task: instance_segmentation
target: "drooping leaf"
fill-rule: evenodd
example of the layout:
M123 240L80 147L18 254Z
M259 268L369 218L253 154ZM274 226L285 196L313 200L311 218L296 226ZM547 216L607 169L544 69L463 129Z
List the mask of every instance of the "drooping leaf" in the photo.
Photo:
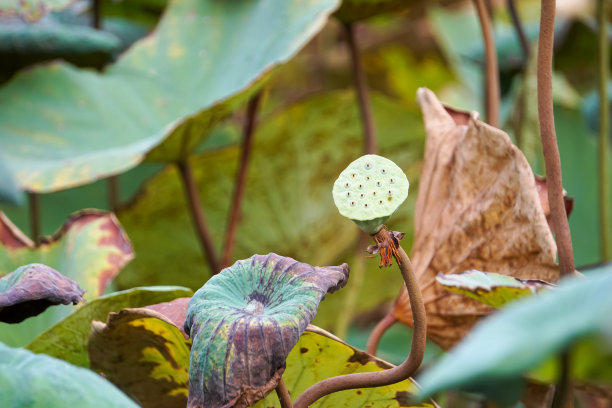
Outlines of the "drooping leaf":
M522 153L513 145L506 134L478 120L476 116L444 107L430 90L420 89L418 96L424 116L428 136L415 213L415 240L412 250L412 261L421 287L428 316L428 336L443 348L448 348L460 340L480 318L495 309L461 295L448 292L434 281L438 272L453 274L473 269L484 270L523 279L538 279L554 283L560 275L555 261L556 247L541 207L532 172ZM412 316L407 293L404 286L392 313L400 321L412 326Z
M7 17L19 17L31 22L40 18L52 11L58 11L67 7L76 0L0 0L0 18Z
M95 210L85 210L72 215L58 232L41 243L38 247L0 211L0 275L4 275L24 264L41 263L61 271L64 276L73 280L85 290L84 299L91 300L101 295L107 286L122 268L133 256L131 244L113 214ZM75 308L71 306L59 306L47 310L40 315L8 328L0 323L0 340L12 346L23 346L29 342L37 335L72 312Z
M287 359L287 367L283 375L283 379L293 400L314 383L333 376L359 372L373 372L393 368L391 364L358 350L326 332L312 325L302 335L296 346L292 349ZM433 407L437 405L430 403L419 404L413 401L413 397L417 390L417 386L409 379L389 386L341 391L322 398L310 407L317 408L356 407L382 408L397 407ZM254 408L281 407L275 392L271 392L266 398L255 404Z
M124 309L117 313L110 313L106 323L94 321L89 342L89 358L92 369L102 372L106 378L117 386L144 408L182 408L187 406L189 357L191 341L185 338L179 328L161 313L153 311L149 308ZM186 303L181 302L185 307L181 310L186 311Z
M54 269L42 264L29 264L19 268L0 279L0 321L7 323L18 323L29 317L36 316L51 306L61 304L76 304L81 301L84 290L79 287L77 283L66 277Z
M117 312L126 308L134 308L167 301L180 297L190 296L193 292L187 288L177 287L142 287L114 293L100 297L88 302L73 313L34 339L26 348L37 353L44 353L67 361L77 366L89 367L89 361L87 345L91 329L91 322L95 320L105 320L109 312Z
M38 355L24 349L12 348L0 343L0 382L1 386L0 399L0 407L37 407L60 408L69 406L98 407L137 408L138 406L108 381L89 370L73 366L63 361L43 355Z
M38 192L50 192L88 183L99 178L120 173L133 167L147 157L152 160L170 162L185 159L210 132L215 125L258 87L274 67L288 60L323 26L328 16L338 6L338 0L292 0L279 3L274 0L251 2L227 2L212 0L173 0L154 33L136 44L102 74L78 69L66 64L55 63L22 73L0 90L0 147L7 156L7 165L23 189Z
M353 92L331 92L308 98L260 121L254 140L237 237L234 260L248 257L255 253L277 252L316 265L334 264L356 242L358 229L338 213L330 193L334 180L346 165L362 154L362 138L357 105ZM136 202L118 214L129 235L139 256L116 278L120 287L125 288L144 282L149 285L176 283L196 288L202 285L202 276L209 276L188 215L184 212L183 188L174 168L170 168L151 179ZM420 168L424 136L420 116L378 94L371 94L381 153L401 166L415 187ZM191 161L211 236L223 237L234 184L236 167L240 152L238 146L198 155ZM379 273L376 262L368 262L364 286L355 309L358 313L385 301L391 301L396 293L390 287L399 288L402 282L400 273ZM317 317L317 324L332 329L345 294L341 291L323 303ZM410 197L393 217L390 226L407 232L411 231L415 195ZM159 274L156 270L173 270L177 264L181 264L181 274ZM404 241L411 240L411 233ZM270 156L271 151L280 152Z
M545 291L540 295L519 300L478 325L471 334L418 378L424 396L448 388L477 389L481 384L500 385L520 377L549 357L576 344L581 348L583 339L591 344L589 359L593 367L604 373L612 355L612 342L610 321L609 317L612 312L612 298L608 295L612 289L612 275L609 267L589 274L584 277L566 277L555 291ZM607 376L607 384L612 383L612 377ZM585 365L578 363L578 368Z
M435 280L446 289L456 293L462 294L472 298L492 307L499 308L507 303L522 297L534 294L544 288L549 288L555 286L540 280L522 280L511 276L494 273L488 273L475 270L460 273L447 275L439 273Z
M245 407L255 403L276 387L284 369L287 356L315 315L320 301L328 294L344 286L348 278L349 269L347 264L331 267L316 267L274 254L256 255L236 263L213 277L194 295L189 304L184 330L191 336L193 343L190 362L188 407L217 407L228 406Z

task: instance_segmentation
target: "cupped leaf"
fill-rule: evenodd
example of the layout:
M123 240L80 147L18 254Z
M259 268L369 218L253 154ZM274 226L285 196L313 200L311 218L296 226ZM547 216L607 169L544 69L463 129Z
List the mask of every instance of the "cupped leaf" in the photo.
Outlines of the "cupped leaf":
M122 268L133 256L131 244L113 214L96 210L85 210L72 215L57 233L37 246L0 211L0 275L3 275L25 264L34 263L42 263L60 271L63 275L77 282L85 291L84 300L91 300L102 294L107 286ZM75 308L66 306L58 306L8 329L0 324L0 340L12 346L24 346L39 334L71 313Z
M110 313L106 323L94 321L88 347L91 368L104 374L106 378L117 386L144 408L182 408L187 406L189 357L191 341L185 338L179 328L163 314L152 310L148 308L124 309L117 313ZM165 303L164 309L169 310L168 303L185 306L181 309L185 312L187 305L183 302L173 303L177 301Z
M385 222L393 215L408 196L409 182L403 171L392 161L381 156L371 154L362 156L349 164L340 174L334 184L332 193L335 204L341 214L355 222L362 230L371 235L377 233Z
M0 0L0 17L11 17L16 16L31 22L40 18L51 11L58 11L67 7L77 0Z
M361 372L374 372L392 368L391 364L372 356L349 345L332 335L316 327L311 325L303 334L287 358L287 367L283 375L283 379L293 400L309 387L318 381L338 375ZM420 404L414 401L414 396L417 391L417 387L410 378L398 383L382 387L347 390L331 394L320 399L310 406L316 408L355 407L385 408L396 407L433 407L438 405L428 403ZM253 406L256 408L281 407L276 393L271 393L264 399Z
M87 346L91 328L91 323L95 320L104 321L110 312L117 312L126 308L135 308L157 303L169 301L181 297L189 296L193 293L190 289L179 287L148 287L136 288L103 296L88 302L73 313L34 339L26 348L37 353L44 353L67 361L77 366L89 367L89 360Z
M347 264L331 267L316 267L274 254L255 255L248 259L239 261L212 278L195 294L189 304L185 329L193 341L190 365L188 407L216 407L229 406L244 407L255 403L276 387L285 367L285 359L316 313L319 303L328 292L332 292L344 286L348 278L349 269Z
M448 292L434 280L438 273L453 274L473 269L484 270L523 279L538 279L554 283L560 275L556 261L556 246L541 207L532 171L526 159L510 140L507 134L478 120L476 113L471 114L444 107L431 91L421 88L417 95L423 112L427 136L425 157L415 211L415 238L411 257L423 295L428 317L428 336L443 348L449 348L461 339L481 317L493 311L491 307L461 295ZM393 310L395 318L412 326L412 315L407 292L404 286Z
M519 300L482 322L459 344L419 377L423 395L430 395L445 388L463 388L478 389L479 384L501 385L526 373L547 358L583 340L592 341L595 336L599 342L591 342L597 348L591 348L592 357L600 369L604 368L612 354L612 328L609 317L612 312L612 297L608 296L612 288L612 276L609 267L599 271L591 272L584 277L566 277L555 291L545 291L540 295Z
M86 291L84 300L91 300L101 295L107 286L124 266L134 256L131 244L120 224L112 213L96 210L83 210L72 215L57 233L37 246L6 217L4 213L0 212L0 269L0 275L4 275L19 266L30 263L39 262L61 270L63 274L80 284Z
M1 386L0 399L0 407L41 407L52 408L77 407L106 408L110 407L123 408L138 408L136 404L109 382L100 376L89 370L73 366L63 361L44 355L38 355L23 349L12 348L0 343L0 382Z
M81 301L84 290L79 287L77 283L63 275L54 269L42 264L30 264L21 267L0 279L0 321L8 323L18 323L29 317L36 316L51 306L61 304L76 304Z
M210 0L172 0L155 33L132 46L116 63L101 74L60 63L55 63L20 74L0 91L0 149L7 154L7 165L23 189L36 192L50 192L88 183L99 178L120 173L133 167L147 157L152 160L171 162L185 159L216 124L257 88L274 67L290 59L325 23L329 14L338 6L338 0L294 0L279 2L274 0L233 2Z
M512 301L522 297L534 294L544 288L549 288L555 286L540 280L523 280L510 276L494 273L489 273L476 270L473 270L460 273L447 275L439 273L435 280L446 289L456 293L462 294L479 301L487 305L498 308Z

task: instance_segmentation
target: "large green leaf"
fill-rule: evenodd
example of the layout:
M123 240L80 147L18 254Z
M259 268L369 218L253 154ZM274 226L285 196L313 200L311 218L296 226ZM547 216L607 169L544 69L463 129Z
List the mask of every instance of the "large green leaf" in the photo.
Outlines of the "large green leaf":
M290 353L287 359L287 367L283 375L284 381L293 400L310 386L317 382L330 377L345 374L361 372L375 372L394 367L390 364L367 354L350 346L331 335L314 326L310 326ZM418 388L408 379L388 386L371 388L347 390L331 394L320 399L310 406L316 408L354 407L386 408L391 407L434 407L430 403L419 404L411 401ZM254 406L258 408L281 407L275 392L273 392Z
M102 372L106 378L124 391L144 408L183 408L187 405L189 356L192 341L185 338L177 326L172 323L165 315L146 308L136 308L134 309L124 309L117 313L110 313L106 323L94 321L89 342L89 356L92 369ZM187 306L186 302L181 302L184 312Z
M186 158L215 125L251 93L272 68L292 57L325 23L329 14L338 6L338 0L293 0L280 3L274 0L256 1L172 0L155 33L136 44L102 74L57 63L22 73L0 90L0 147L7 156L7 164L24 190L49 192L87 183L102 177L120 173L135 166L147 156L151 160L174 161Z
M446 274L439 273L435 280L446 289L456 293L462 294L477 300L485 304L498 308L512 301L522 297L534 294L540 289L555 286L540 280L523 280L511 276L494 273L483 272L476 270L471 270L462 273L445 275Z
M29 264L19 268L0 279L0 321L10 323L18 323L29 317L38 315L51 306L61 304L76 304L81 301L84 290L79 287L77 283L64 276L54 269L42 264Z
M113 214L95 210L86 210L72 215L57 233L37 246L28 238L0 211L0 275L4 275L22 265L33 263L43 263L59 271L67 277L77 282L86 292L83 298L89 301L101 295L107 286L122 268L133 256L132 247L123 230ZM66 306L59 306L50 309L38 316L31 318L20 324L9 328L0 323L0 340L14 346L23 346L37 335L72 312L75 308Z
M89 368L89 360L87 346L93 320L100 320L105 321L107 316L110 312L117 312L125 308L134 308L169 301L181 297L191 296L192 291L186 288L169 286L160 286L156 287L148 287L136 288L103 296L88 302L72 314L37 337L27 346L28 349L37 353L44 353L67 361L73 364Z
M137 408L138 406L108 381L89 370L73 366L63 361L43 355L37 355L24 349L14 349L0 343L0 382L1 386L0 399L0 407L34 407L57 408L73 407L104 408L112 407L121 408Z
M188 407L200 407L206 405L212 408L232 406L243 407L253 404L277 386L285 366L285 359L317 312L320 301L329 293L343 287L348 279L349 265L317 267L271 253L267 255L255 255L248 259L238 261L212 278L197 291L189 303L184 330L191 336L193 343L190 361Z
M608 296L612 288L612 274L609 267L588 274L584 277L572 277L564 279L556 290L515 302L483 322L458 345L418 378L424 396L448 388L477 389L484 386L491 387L515 380L549 357L562 351L582 340L598 338L597 348L591 350L591 359L600 370L606 362L605 356L611 356L612 346L610 315L612 311L612 297Z
M4 163L4 158L0 155L0 204L5 202L13 204L20 204L23 200L23 196L18 187L12 175Z
M272 251L317 265L337 263L340 256L355 243L358 229L339 214L331 196L333 181L346 165L362 154L362 138L357 106L352 92L336 92L318 95L289 107L261 121L254 139L251 164L249 168L234 257L238 259ZM122 288L145 284L180 284L194 288L200 287L208 273L188 215L184 212L183 190L174 168L169 168L149 181L135 204L118 213L134 244L138 256L118 277L118 283ZM375 93L372 100L380 142L380 152L400 165L416 188L422 155L424 135L420 114L409 112L403 107ZM191 161L210 231L219 248L224 233L229 205L232 195L239 147L232 147L198 155ZM391 300L402 283L401 274L380 272L373 260L369 265L357 311L377 306L383 299ZM414 198L409 198L393 217L390 227L410 233ZM321 305L330 312L318 316L320 326L332 327L344 295L340 293ZM171 270L181 264L181 274L159 274L158 270Z

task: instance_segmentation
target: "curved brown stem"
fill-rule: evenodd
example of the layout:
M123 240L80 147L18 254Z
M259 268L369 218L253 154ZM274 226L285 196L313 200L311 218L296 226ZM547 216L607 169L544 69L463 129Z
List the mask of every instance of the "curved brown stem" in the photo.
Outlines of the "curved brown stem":
M185 161L177 163L185 189L186 196L194 227L198 236L202 249L211 269L212 274L216 274L220 271L218 259L209 233L201 206L201 203L198 195L196 183L190 166L185 158Z
M554 120L552 90L552 67L555 11L555 0L542 0L537 68L538 108L540 131L545 161L548 190L548 197L551 213L552 229L555 234L557 243L560 271L562 276L574 273L574 259L570 231L563 196L561 169L559 152L555 130Z
M380 340L385 332L393 325L398 321L393 315L394 314L389 313L382 319L378 322L371 333L367 343L366 350L367 354L376 355L377 350Z
M291 408L293 407L289 393L282 377L281 375L281 377L278 384L276 388L276 392L280 402L281 408Z
M357 44L354 28L354 23L346 23L345 27L353 74L354 84L357 94L361 115L364 134L364 151L368 154L375 154L377 150L376 142L376 138L371 108L368 93L367 81L361 63L359 50Z
M410 377L417 370L421 363L424 355L427 329L425 307L417 279L408 256L398 244L395 257L405 282L408 292L414 320L414 330L410 353L405 361L399 365L391 369L373 372L348 374L330 378L316 383L302 393L294 403L294 408L305 408L320 398L331 393L354 388L368 388L388 385L402 381ZM375 236L377 242L388 238L388 231L384 226Z
M486 6L483 0L473 0L478 13L480 23L485 47L485 113L487 121L491 126L499 127L499 120L500 88L498 70L497 56L490 16Z
M261 99L261 92L259 92L249 100L247 107L247 116L243 131L243 138L242 149L239 168L236 176L236 180L234 186L234 192L228 222L226 229L225 243L223 247L222 266L226 268L230 264L235 241L235 236L240 216L240 210L245 188L247 170L250 159L250 155L252 148L252 138L254 131L258 107Z

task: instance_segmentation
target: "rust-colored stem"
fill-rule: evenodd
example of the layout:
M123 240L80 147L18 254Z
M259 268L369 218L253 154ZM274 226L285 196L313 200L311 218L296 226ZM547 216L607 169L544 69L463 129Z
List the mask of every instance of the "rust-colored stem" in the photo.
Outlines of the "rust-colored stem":
M384 318L380 320L374 328L368 340L366 348L366 352L375 356L378 348L379 342L383 335L391 326L397 322L397 319L392 315L394 314L388 313Z
M555 234L558 248L560 271L562 276L574 273L574 260L571 237L563 197L562 181L560 159L554 123L552 88L552 66L555 12L555 0L542 0L541 7L541 13L537 68L538 110L541 139L545 158L546 174L548 186L548 197L551 213L552 229Z
M487 121L491 126L499 127L499 122L500 86L499 81L497 57L490 15L483 0L473 0L475 6L477 10L483 36L485 48L485 113Z
M261 98L261 92L259 92L248 101L246 119L243 130L243 140L239 168L237 172L234 188L234 193L226 229L225 243L223 247L222 265L226 268L230 264L235 241L235 236L240 216L240 209L243 198L246 181L247 169L249 164L252 147L252 141L256 123L257 112Z
M293 406L291 400L290 395L282 377L281 377L278 384L276 388L276 392L280 402L281 408L292 408Z
M524 65L527 66L530 54L530 45L523 27L517 10L515 4L515 0L507 0L506 5L519 40L524 56Z
M218 259L209 233L201 206L196 184L191 168L186 158L185 161L177 163L184 186L188 205L191 214L193 225L197 234L204 254L214 275L220 271Z
M102 0L92 0L92 17L91 26L96 29L100 29L101 27L101 4Z
M367 81L361 64L360 55L356 39L354 27L354 23L348 23L344 25L346 33L347 43L350 55L354 84L357 93L364 134L364 151L368 154L375 154L377 150L375 129L374 128L373 117L369 99Z
M610 202L610 185L609 168L610 164L609 135L610 126L609 117L609 101L607 91L608 87L609 69L608 65L609 57L609 43L607 25L608 8L609 0L598 0L598 6L597 10L599 31L598 33L599 59L599 118L600 118L598 154L599 209L600 227L600 241L602 257L602 261L607 261L612 259L611 239L612 221L610 218L610 210L612 206Z
M107 180L108 202L109 209L114 212L118 211L120 205L119 194L119 176L115 175L108 178Z
M39 196L37 193L30 192L28 193L29 211L31 237L37 246L40 244L41 232L40 205L39 204Z
M405 282L408 292L414 320L414 329L410 353L405 361L399 365L391 369L381 371L364 373L355 373L334 377L318 382L303 392L294 403L294 408L305 408L320 398L331 393L349 389L379 387L403 381L415 373L422 361L424 355L426 340L426 314L422 296L416 277L409 258L402 247L398 245L395 257ZM388 233L387 229L383 227L376 235Z

